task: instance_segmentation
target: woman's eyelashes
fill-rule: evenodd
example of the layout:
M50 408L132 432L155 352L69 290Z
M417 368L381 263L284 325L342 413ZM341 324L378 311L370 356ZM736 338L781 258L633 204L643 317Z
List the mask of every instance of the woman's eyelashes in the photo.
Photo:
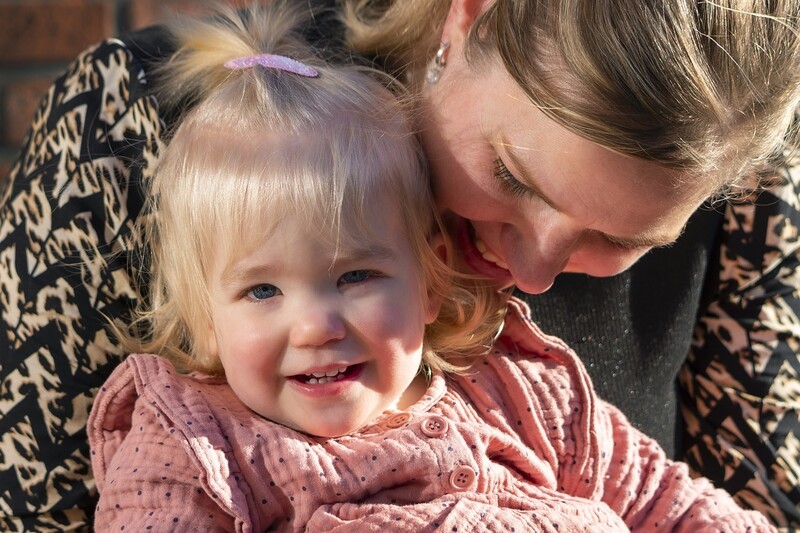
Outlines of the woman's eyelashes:
M494 177L498 182L503 191L515 197L529 197L535 194L528 186L516 179L500 158L495 158L493 165L493 173Z

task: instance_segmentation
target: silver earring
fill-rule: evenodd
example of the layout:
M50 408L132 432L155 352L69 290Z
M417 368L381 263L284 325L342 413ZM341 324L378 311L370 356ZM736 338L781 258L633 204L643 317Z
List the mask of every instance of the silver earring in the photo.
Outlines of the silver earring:
M442 42L426 74L426 82L432 85L438 83L442 73L447 63L447 57L450 45L448 42Z

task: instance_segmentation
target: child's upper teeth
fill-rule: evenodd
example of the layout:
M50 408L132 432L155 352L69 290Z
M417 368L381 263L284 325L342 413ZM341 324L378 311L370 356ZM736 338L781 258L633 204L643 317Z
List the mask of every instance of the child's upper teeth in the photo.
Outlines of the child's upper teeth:
M312 376L316 378L333 377L337 375L346 371L347 367L342 367L342 368L330 370L325 372L314 372L310 374L306 374Z

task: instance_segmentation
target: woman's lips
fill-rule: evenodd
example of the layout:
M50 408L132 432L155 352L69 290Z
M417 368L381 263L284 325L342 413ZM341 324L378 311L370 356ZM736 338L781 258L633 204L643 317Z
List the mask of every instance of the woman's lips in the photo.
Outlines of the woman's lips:
M505 281L509 281L513 279L506 263L492 253L475 233L474 229L467 219L460 218L456 229L457 237L458 250L468 266L477 273L487 276L494 279Z

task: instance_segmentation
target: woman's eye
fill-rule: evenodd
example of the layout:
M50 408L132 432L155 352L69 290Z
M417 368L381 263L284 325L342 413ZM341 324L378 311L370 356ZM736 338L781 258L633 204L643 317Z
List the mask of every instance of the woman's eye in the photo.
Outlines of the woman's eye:
M494 160L493 170L493 174L495 178L499 183L502 189L507 193L513 196L522 197L531 196L534 192L523 183L516 179L499 157Z
M276 286L269 284L263 284L257 286L249 291L248 294L249 297L255 300L264 300L272 298L280 294L280 290Z
M379 275L377 272L369 270L355 270L353 271L347 272L339 278L340 283L347 284L351 284L363 282L375 277Z

